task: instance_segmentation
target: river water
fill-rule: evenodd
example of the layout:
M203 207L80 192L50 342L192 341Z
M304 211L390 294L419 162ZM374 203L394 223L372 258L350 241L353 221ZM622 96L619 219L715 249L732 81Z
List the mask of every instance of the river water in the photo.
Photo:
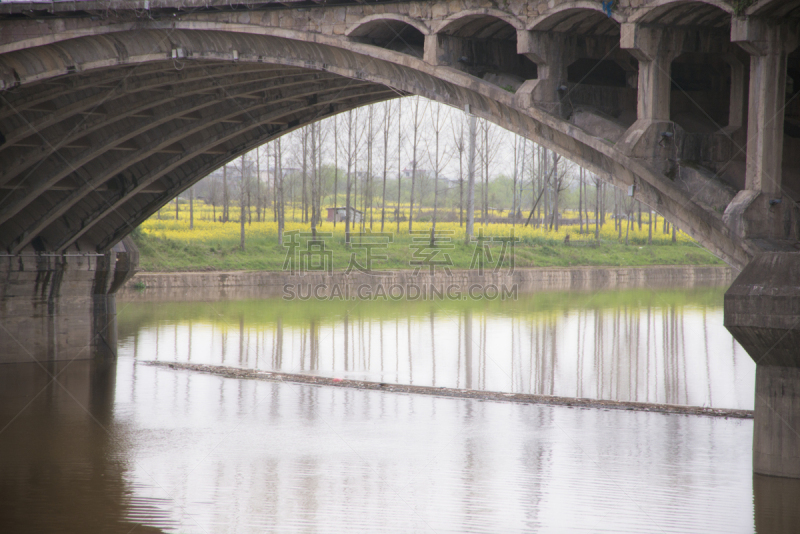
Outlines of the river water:
M277 299L205 301L195 293L185 302L149 302L146 297L118 302L118 359L4 364L0 382L0 532L747 532L797 532L798 482L751 474L752 420L480 401L227 378L142 364L147 361L190 362L396 383L733 408L753 409L754 364L722 326L722 288L539 294L522 296L517 301L355 302L288 302Z

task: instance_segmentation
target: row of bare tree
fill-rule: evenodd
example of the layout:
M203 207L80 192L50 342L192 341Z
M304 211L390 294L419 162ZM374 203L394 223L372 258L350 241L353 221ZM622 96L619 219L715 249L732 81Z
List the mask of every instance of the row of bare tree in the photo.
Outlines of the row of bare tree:
M191 227L195 192L212 206L214 220L229 222L231 203L239 204L243 246L245 221L272 219L278 223L281 240L288 209L292 220L308 223L314 233L323 219L322 207L343 208L347 243L354 227L385 231L393 219L396 232L405 220L411 232L416 217L432 221L432 240L437 222L443 215L467 225L467 239L472 235L476 210L483 221L492 221L500 198L510 203L509 215L503 220L511 224L532 224L558 230L566 203L562 197L568 192L574 207L576 195L580 232L590 232L590 213L594 213L594 231L597 238L613 200L613 221L621 239L623 220L627 220L626 243L633 212L637 209L640 228L642 223L642 206L618 190L608 187L596 176L545 147L501 129L487 121L420 97L409 97L361 108L295 130L236 159L188 190ZM181 207L176 199L176 218Z

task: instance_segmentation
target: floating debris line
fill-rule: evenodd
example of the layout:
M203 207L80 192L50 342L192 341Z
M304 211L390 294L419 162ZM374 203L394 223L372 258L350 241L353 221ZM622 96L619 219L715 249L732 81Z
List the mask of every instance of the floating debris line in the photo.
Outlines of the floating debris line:
M140 363L146 365L172 369L200 372L230 378L295 383L308 385L342 387L354 389L382 391L386 392L425 395L444 397L545 405L637 411L673 414L749 419L753 419L753 410L747 410L637 402L564 397L532 394L496 392L477 390L427 386L405 385L288 373L222 366L173 362L145 361Z

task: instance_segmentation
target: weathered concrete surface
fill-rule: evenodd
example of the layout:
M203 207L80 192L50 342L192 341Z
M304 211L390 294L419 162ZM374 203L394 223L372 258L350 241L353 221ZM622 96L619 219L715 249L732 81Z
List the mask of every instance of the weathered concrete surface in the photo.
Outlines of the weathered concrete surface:
M760 255L743 270L725 295L725 325L757 364L753 458L754 472L762 474L800 478L800 252L790 253L767 253Z
M800 367L800 280L800 252L788 253L767 253L760 255L741 272L725 295L725 325L758 365Z
M84 359L115 355L117 346L115 293L134 274L138 259L138 252L129 238L104 255L41 256L6 256L0 265L0 355L0 364L16 362L39 362Z

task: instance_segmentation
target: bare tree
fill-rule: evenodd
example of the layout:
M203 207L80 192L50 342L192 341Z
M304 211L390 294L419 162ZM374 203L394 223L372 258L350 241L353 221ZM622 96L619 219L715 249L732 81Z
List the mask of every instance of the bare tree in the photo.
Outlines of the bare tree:
M307 188L307 150L309 131L309 127L307 126L301 129L302 151L301 150L302 158L302 179L301 202L301 214L302 222L308 222L309 213L308 215Z
M189 188L189 203L190 219L189 230L194 229L194 186Z
M484 179L483 188L483 218L484 224L488 222L489 212L489 190L490 168L499 151L501 139L501 136L496 135L496 131L497 127L492 123L484 119L480 125L482 137L481 149L481 161L483 168L482 174Z
M354 161L353 139L355 135L353 121L353 111L349 110L347 116L347 132L348 136L347 149L347 164L346 187L345 220L345 242L348 247L350 243L350 217L351 209L350 205L351 185L351 171Z
M584 174L584 170L582 166L579 170L579 197L578 210L579 220L580 234L584 234L583 219L583 194ZM587 223L588 226L588 220Z
M417 162L417 154L418 142L424 113L420 113L420 99L418 95L414 100L412 118L412 162L411 189L410 200L409 223L409 232L413 231L413 220L414 196L416 180Z
M458 153L459 163L459 225L463 227L464 222L463 217L464 206L463 201L464 187L463 164L463 157L465 149L464 134L464 123L467 115L463 113L455 114L456 119L451 118L451 126L455 148ZM455 120L458 122L458 129L453 122Z
M338 115L333 117L334 121L334 204L334 209L338 207L338 156L339 152L338 145L339 140L338 131ZM334 211L334 228L336 227L337 217L336 218L336 209Z
M227 178L227 164L223 166L223 207L222 222L227 222L229 218L229 194Z
M318 177L316 160L317 156L317 146L318 126L315 122L310 125L310 161L311 165L310 196L311 210L310 219L312 232L312 236L316 236L316 229L318 217L316 211L317 175Z
M440 142L441 134L444 128L447 115L447 110L443 118L442 113L442 105L435 105L431 111L431 119L430 123L433 130L434 146L434 152L432 157L429 146L427 151L429 160L433 168L434 174L434 205L431 232L431 246L435 246L435 233L437 220L438 200L439 187L438 182L439 174L448 163L447 152L440 152Z
M278 244L282 246L285 218L285 207L284 184L282 168L282 161L281 138L279 137L275 140L274 161L274 172L273 179L278 187L276 199L278 203Z
M475 187L476 146L477 128L477 120L475 115L469 114L469 132L468 171L468 185L467 214L467 223L465 237L466 244L469 245L474 233Z
M398 185L396 211L396 231L399 235L400 227L400 210L401 194L402 172L401 160L402 136L402 122L401 118L403 100L401 98L398 102L398 144L397 148L398 166L398 172L397 179Z
M211 201L212 205L212 218L213 222L217 222L216 215L216 206L217 204L219 191L218 190L218 182L217 177L214 173L211 178L209 197Z
M363 191L364 191L364 217L362 221L362 227L366 223L367 209L369 212L369 225L371 230L373 223L373 190L372 179L373 169L372 165L373 161L373 149L375 134L373 126L374 110L374 106L370 105L368 108L366 135L367 161L367 169Z
M240 183L240 248L243 252L245 249L245 219L246 215L245 208L245 203L247 187L247 173L245 156L243 154L240 159L241 182Z
M559 207L560 193L568 188L572 175L572 169L573 165L553 151L551 179L553 191L553 206L550 225L551 228L555 227L555 231L559 231Z
M256 169L255 174L256 174L255 178L256 194L255 192L256 202L256 214L257 222L260 222L261 218L261 184L260 161L260 151L261 147L257 147L255 150L255 161Z
M382 197L381 218L381 232L385 231L384 230L386 201L386 189L387 173L389 154L389 134L393 123L392 120L392 110L391 101L386 101L383 106L384 117L383 118L383 176Z
M519 172L518 165L521 156L523 171L524 174L525 151L526 143L524 139L517 135L514 135L513 152L513 158L512 191L512 203L511 214L512 226L514 226L516 222L517 194L517 184Z

